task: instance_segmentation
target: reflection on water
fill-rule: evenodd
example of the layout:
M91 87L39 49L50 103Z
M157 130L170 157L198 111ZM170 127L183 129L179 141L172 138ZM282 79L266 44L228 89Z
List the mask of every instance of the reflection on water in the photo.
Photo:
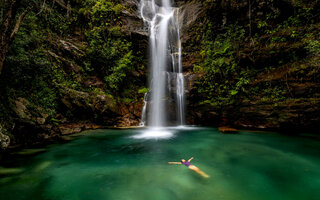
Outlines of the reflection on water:
M37 152L36 154L22 153L16 153L12 155L12 159L2 160L0 166L0 199L9 200L39 199L44 200L88 200L92 199L129 200L167 200L174 199L205 200L209 199L248 200L273 200L318 199L320 184L320 143L319 138L299 136L286 136L273 133L262 133L242 132L238 134L226 135L218 133L216 129L206 129L186 128L182 130L176 129L168 130L175 135L169 139L159 140L138 139L133 137L141 134L141 130L101 130L88 132L65 144L54 144L40 151L34 150L28 150L22 152ZM183 158L187 159L193 156L196 158L191 162L209 175L210 179L205 179L182 165L168 165L167 161L178 161Z

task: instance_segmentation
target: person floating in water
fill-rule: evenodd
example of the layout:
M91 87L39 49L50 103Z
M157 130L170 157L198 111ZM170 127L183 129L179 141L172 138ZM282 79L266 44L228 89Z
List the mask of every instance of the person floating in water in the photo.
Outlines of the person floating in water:
M194 157L191 158L187 161L183 159L182 158L181 162L168 162L168 164L182 164L188 167L189 169L194 171L202 176L206 178L209 178L209 175L208 175L202 171L197 167L191 164L190 161L195 158L192 158Z

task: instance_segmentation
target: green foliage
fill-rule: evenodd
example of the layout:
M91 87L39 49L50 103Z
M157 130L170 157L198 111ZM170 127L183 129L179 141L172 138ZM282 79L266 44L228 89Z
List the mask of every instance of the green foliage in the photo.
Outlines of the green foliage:
M122 102L125 103L131 103L135 100L128 98L122 98Z
M193 68L193 72L196 73L203 73L204 71L204 70L201 65L194 64Z
M135 58L134 53L131 48L131 43L126 40L125 36L122 32L120 26L119 13L124 9L123 5L116 1L107 1L103 0L97 1L87 0L83 1L73 0L71 2L73 11L69 17L65 17L66 13L56 8L60 6L58 4L51 8L48 4L44 4L43 10L37 14L32 12L28 14L23 22L19 32L12 44L10 49L7 55L4 72L0 83L2 88L1 93L6 95L1 99L6 100L5 96L10 97L10 102L20 97L26 98L31 104L45 109L46 113L52 116L56 113L59 106L60 88L69 88L81 91L92 91L101 94L105 94L105 91L99 88L84 88L82 81L86 74L83 73L97 74L106 81L106 88L111 93L120 92L127 86L123 84L128 72L136 66L141 67L135 63ZM69 55L63 55L59 46L59 41L73 32L75 27L81 27L81 30L86 37L87 43L82 50L84 50L84 55L79 55L82 59L76 60ZM75 66L80 69L76 73L69 65ZM130 94L135 94L131 90Z
M307 34L305 40L304 40L306 44L306 45L305 49L307 50L309 54L314 55L320 55L320 33L318 32L316 33L311 33Z
M262 97L260 100L262 101L269 102L273 102L282 101L290 97L290 95L287 89L284 85L274 85L274 86L267 82L266 84L265 82L265 86L260 85L257 91L257 88L256 91L250 91L252 95L258 95Z
M144 94L147 93L149 89L145 87L144 87L138 90L139 95L140 94Z
M88 24L88 28L85 33L88 42L88 46L86 50L87 59L86 64L86 69L97 72L105 76L101 77L106 81L106 89L112 93L119 93L124 87L124 81L130 71L134 69L134 66L140 66L135 62L139 57L134 55L131 48L132 44L128 42L120 27L121 23L120 18L120 14L124 7L122 4L111 1L100 0L82 9L81 11L87 18L89 22Z
M107 82L109 88L115 90L119 90L123 84L124 83L124 79L128 70L133 69L132 61L133 59L132 52L130 51L122 58L120 58L117 62L113 68L112 66L111 70L110 75L105 77L105 81Z
M123 5L121 4L115 4L114 2L110 1L102 0L98 0L92 8L90 13L91 15L91 21L92 25L98 26L102 26L112 24L117 20L117 18L122 10L123 9ZM108 19L108 21L106 24L106 19Z
M52 117L50 120L51 122L52 123L56 125L58 125L62 122L61 121Z
M308 40L307 42L307 46L305 47L309 54L316 55L320 55L320 40L310 39L312 40Z
M241 69L238 63L237 48L240 42L244 36L244 28L235 26L231 26L226 29L226 34L218 34L214 41L206 40L203 45L203 49L201 51L201 55L204 60L202 64L194 66L194 71L203 71L205 76L201 79L198 84L198 89L199 93L204 95L206 99L212 102L222 102L227 103L240 93L240 92L245 90L245 86L249 83L247 69ZM212 33L209 29L207 35ZM207 39L211 37L206 36Z
M53 86L50 84L51 76L50 64L42 45L45 38L42 34L42 30L33 14L27 16L9 50L6 60L1 85L5 85L6 89L6 95L8 95L10 99L15 99L19 97L23 97L29 100L32 105L44 108L48 114L53 115L57 107L57 96Z
M202 17L201 22L197 28L193 28L195 41L194 44L188 45L194 49L199 46L198 43L202 41L199 53L202 57L201 61L194 64L193 71L200 74L202 78L196 85L202 102L215 105L225 105L238 102L243 100L262 99L269 101L273 99L281 101L294 96L293 88L290 84L296 79L301 78L301 83L303 78L285 73L288 68L296 65L303 60L304 63L309 62L304 60L312 59L320 54L320 46L319 23L320 19L319 10L320 6L319 1L305 1L301 0L291 1L278 1L270 0L258 5L256 1L251 1L251 7L241 7L247 11L238 11L234 6L242 6L239 2L233 1L229 4L213 0L207 0L203 2L206 9L206 15ZM314 77L315 69L307 73L305 69L300 72ZM221 14L225 15L227 20L221 23ZM285 74L286 78L276 74L277 70L281 74ZM268 74L276 80L270 81L267 74ZM287 80L288 76L292 76L289 82L282 80ZM247 17L249 12L251 17ZM316 61L313 61L315 66Z

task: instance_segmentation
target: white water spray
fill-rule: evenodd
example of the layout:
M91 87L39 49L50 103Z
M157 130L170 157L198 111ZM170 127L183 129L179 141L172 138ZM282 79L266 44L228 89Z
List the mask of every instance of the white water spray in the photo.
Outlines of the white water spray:
M178 18L179 12L179 8L171 7L171 0L141 0L140 5L140 14L149 29L150 55L150 96L143 109L143 117L141 125L146 125L153 127L162 127L170 125L180 126L185 124L185 118L184 103L185 99L184 88L184 79L182 71L181 44ZM175 109L176 113L172 112Z

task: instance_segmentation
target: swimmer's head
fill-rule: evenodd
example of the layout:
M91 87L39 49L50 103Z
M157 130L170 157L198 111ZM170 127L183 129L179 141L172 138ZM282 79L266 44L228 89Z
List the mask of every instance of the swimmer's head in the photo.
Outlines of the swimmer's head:
M183 159L181 159L181 163L185 163L186 161Z

